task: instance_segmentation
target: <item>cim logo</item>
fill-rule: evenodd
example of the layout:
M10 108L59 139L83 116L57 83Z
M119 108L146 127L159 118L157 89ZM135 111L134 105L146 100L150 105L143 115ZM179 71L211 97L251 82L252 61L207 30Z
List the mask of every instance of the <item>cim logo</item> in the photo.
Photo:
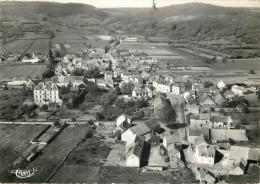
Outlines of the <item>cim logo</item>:
M22 170L18 168L19 169L13 170L11 170L11 173L13 173L19 178L28 178L34 176L35 174L38 170L34 169L35 168L27 170Z

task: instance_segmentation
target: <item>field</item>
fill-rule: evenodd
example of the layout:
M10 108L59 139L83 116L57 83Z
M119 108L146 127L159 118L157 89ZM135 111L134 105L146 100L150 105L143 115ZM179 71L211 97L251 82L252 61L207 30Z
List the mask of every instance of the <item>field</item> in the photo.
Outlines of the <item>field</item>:
M55 140L48 145L46 147L43 151L41 155L39 156L33 161L28 164L26 168L20 168L23 169L30 169L34 167L38 170L35 176L30 178L24 179L20 179L16 178L13 182L46 182L48 178L52 175L59 166L68 155L73 148L82 140L90 130L89 126L85 126L81 125L83 126L69 127L65 128L58 136Z
M40 64L28 64L26 65L1 65L0 68L0 80L2 80L14 77L24 77L31 76L29 77L34 78L37 76L41 76L44 71L45 71L46 67L46 65Z
M26 52L29 53L35 53L35 54L39 53L43 53L48 54L49 50L49 41L51 40L47 39L36 39L34 42L29 48Z
M1 48L2 46L1 52L5 52L20 53L20 54L24 52L33 42L33 40L17 40L10 42L2 45Z
M21 153L22 153L29 144L31 140L43 130L46 126L42 125L32 125L34 126L28 125L0 125L0 166L1 164L0 171L0 181L1 183L6 182L10 182L10 179L14 178L14 175L10 173L11 168L9 167L13 162L19 155Z
M39 39L46 39L50 38L50 35L46 34L47 33L42 33L28 32L24 32L22 37L18 38L21 40L25 40L30 39L30 40Z

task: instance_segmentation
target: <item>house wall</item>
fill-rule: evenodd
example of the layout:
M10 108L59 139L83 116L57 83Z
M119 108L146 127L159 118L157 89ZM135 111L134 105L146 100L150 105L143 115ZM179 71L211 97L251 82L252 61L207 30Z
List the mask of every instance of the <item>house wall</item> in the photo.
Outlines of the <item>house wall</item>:
M126 167L140 167L140 159L135 155L133 154L129 156L126 158Z
M127 142L132 140L133 138L134 140L134 134L129 128L128 130L124 132L121 136L121 140Z
M43 89L45 90L34 90L34 102L38 105L42 105L46 104L48 105L50 103L56 103L60 105L61 105L62 101L59 97L59 95L58 90L49 90Z

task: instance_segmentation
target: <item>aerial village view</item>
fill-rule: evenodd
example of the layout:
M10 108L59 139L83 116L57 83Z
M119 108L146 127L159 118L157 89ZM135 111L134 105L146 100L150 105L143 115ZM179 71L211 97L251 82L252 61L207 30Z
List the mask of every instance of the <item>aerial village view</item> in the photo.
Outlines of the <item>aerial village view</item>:
M136 8L98 8L85 4L73 4L46 2L31 2L1 1L0 35L1 43L0 79L1 84L0 101L0 182L23 183L120 183L259 183L259 164L260 142L259 138L260 84L260 9L244 7L237 8L198 3L192 3L162 7Z

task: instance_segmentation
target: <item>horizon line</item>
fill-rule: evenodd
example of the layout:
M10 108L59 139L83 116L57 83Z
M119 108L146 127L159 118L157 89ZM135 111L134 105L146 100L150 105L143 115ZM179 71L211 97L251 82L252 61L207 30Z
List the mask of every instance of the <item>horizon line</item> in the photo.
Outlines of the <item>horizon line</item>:
M41 2L58 3L67 4L71 3L80 4L84 4L93 6L96 8L103 9L124 8L147 8L152 7L152 0L98 0L94 0L96 1L90 0L0 0L2 2ZM224 7L245 8L260 8L260 0L161 0L157 0L157 5L159 8L168 6L184 4L193 3L200 3L207 4Z

